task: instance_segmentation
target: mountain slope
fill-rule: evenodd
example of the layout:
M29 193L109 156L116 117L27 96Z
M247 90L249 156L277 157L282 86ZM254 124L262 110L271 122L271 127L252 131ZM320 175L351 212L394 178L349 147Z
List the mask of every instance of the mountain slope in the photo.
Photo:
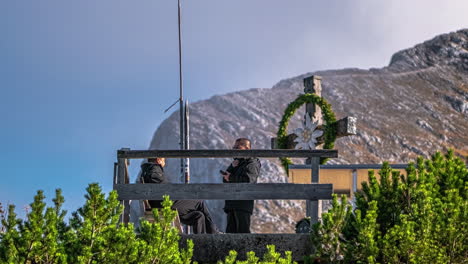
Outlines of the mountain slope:
M387 67L367 70L357 69L332 70L309 73L281 81L270 89L252 89L213 97L190 105L191 149L230 149L236 138L245 137L252 139L254 149L270 148L270 139L275 136L283 112L287 105L303 92L303 78L312 75L322 75L322 94L332 106L337 117L357 116L358 135L337 139L335 147L339 152L339 158L330 160L331 164L380 163L385 160L395 163L406 163L421 155L426 157L438 150L453 148L458 155L468 156L468 29L438 36L414 47L395 53ZM293 201L257 201L252 224L253 232L292 232L296 221L304 216L303 202ZM191 182L222 182L218 172L229 164L229 159L191 159ZM178 149L178 111L162 122L154 135L149 149ZM275 159L262 159L262 182L286 182L285 173ZM210 201L209 203L218 225L225 226L222 201ZM179 160L169 160L166 170L172 181L178 181ZM291 131L300 125L304 109L298 111L289 126Z

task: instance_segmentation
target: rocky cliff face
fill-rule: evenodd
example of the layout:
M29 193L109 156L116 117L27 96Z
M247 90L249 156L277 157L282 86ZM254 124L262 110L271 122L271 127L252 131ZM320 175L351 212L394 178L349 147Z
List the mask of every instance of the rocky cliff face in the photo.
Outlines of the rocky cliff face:
M322 75L323 96L330 102L337 117L357 116L358 135L337 139L335 147L339 152L339 157L328 162L334 164L379 163L386 161L393 163L406 163L421 155L427 157L436 151L453 148L458 155L468 156L468 28L460 31L438 36L431 40L394 54L389 65L380 69L352 69L332 70L309 73L281 81L272 88L264 89L253 89L217 96L190 105L191 149L230 149L237 137L246 137L252 140L254 149L270 148L270 138L275 137L279 122L287 105L303 92L303 78L312 75ZM304 203L299 201L257 201L252 224L252 232L293 232L295 222L304 216ZM222 182L218 172L229 164L229 159L191 159L191 182ZM178 149L178 113L176 112L163 122L154 134L150 149ZM286 182L286 176L276 159L262 159L262 182ZM224 228L223 201L210 201L209 204L218 224ZM173 182L179 181L178 172L179 160L169 160L166 171ZM304 109L298 111L288 127L292 130L301 125Z

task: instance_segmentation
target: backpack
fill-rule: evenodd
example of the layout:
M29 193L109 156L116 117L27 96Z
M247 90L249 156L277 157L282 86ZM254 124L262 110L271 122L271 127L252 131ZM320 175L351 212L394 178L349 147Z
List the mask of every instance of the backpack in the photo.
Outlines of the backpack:
M296 233L310 233L312 230L312 226L311 224L310 217L307 217L302 219L296 224L295 229Z

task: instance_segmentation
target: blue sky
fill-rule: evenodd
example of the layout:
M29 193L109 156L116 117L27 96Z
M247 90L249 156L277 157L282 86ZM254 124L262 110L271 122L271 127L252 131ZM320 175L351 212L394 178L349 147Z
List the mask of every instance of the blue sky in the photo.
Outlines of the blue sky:
M122 147L146 149L156 128L171 113L163 114L164 109L178 99L177 4L176 0L139 1L109 0L87 0L73 1L51 0L0 0L0 165L1 171L0 202L17 204L19 215L23 207L31 202L36 190L43 189L50 202L56 187L63 190L68 211L76 210L84 201L83 196L88 182L99 182L106 192L111 190L111 180L116 150ZM365 68L386 66L394 52L411 46L440 34L468 27L468 2L464 0L441 1L435 0L394 1L376 0L343 1L339 0L235 0L181 0L183 9L183 53L185 96L192 102L228 92L259 87L267 89L282 79L317 70L353 67Z

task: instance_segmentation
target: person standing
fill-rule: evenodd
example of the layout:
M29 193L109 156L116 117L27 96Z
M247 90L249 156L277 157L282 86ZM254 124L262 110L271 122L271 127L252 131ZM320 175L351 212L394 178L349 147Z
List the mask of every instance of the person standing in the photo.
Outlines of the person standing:
M227 222L226 233L250 233L250 219L253 212L254 204L254 200L226 200L225 203L224 210L227 215ZM229 166L223 174L223 183L256 183L260 172L261 164L258 158L234 158L233 162ZM238 138L235 142L233 149L243 150L247 150L251 149L251 143L249 139L245 138Z
M196 234L210 233L208 234L220 233L216 227L213 221L206 205L203 200L175 200L171 209L177 210L182 224L193 226L193 233ZM149 158L148 162L141 164L142 172L141 177L144 183L149 183L162 184L169 183L164 174L165 158ZM161 200L149 200L150 208L162 208Z

